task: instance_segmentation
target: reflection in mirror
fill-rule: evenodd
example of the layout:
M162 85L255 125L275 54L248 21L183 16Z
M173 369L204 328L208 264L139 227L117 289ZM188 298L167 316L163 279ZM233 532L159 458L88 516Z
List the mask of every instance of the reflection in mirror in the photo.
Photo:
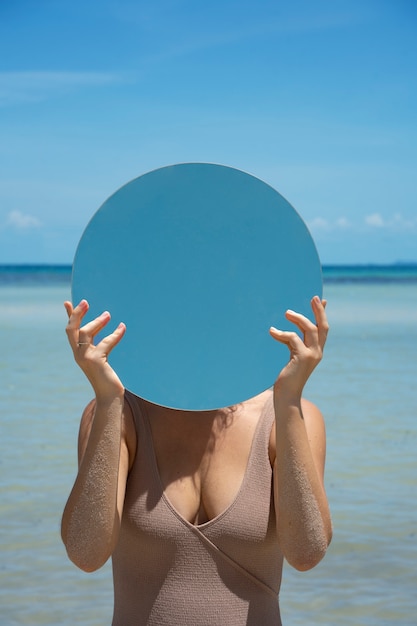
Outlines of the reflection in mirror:
M310 299L323 293L321 268L315 245L305 224L293 207L273 188L251 175L229 167L198 162L165 167L148 173L126 184L109 198L95 214L87 226L78 246L73 264L72 297L75 304L85 297L90 303L89 320L105 310L111 311L113 328L121 321L126 322L127 334L110 355L110 362L127 389L154 403L179 409L204 410L228 406L252 397L271 386L288 358L288 350L269 336L270 325L285 329L292 328L283 315L288 308L301 312L311 318Z

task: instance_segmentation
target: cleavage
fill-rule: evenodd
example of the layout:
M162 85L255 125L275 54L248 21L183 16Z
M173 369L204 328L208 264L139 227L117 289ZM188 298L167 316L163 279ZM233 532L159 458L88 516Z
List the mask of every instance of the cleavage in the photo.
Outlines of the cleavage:
M247 417L236 412L221 414L208 412L195 414L169 410L164 414L154 413L150 415L150 420L155 456L162 488L167 499L178 514L194 525L207 522L224 512L235 500L244 478L254 432L254 424L249 423Z

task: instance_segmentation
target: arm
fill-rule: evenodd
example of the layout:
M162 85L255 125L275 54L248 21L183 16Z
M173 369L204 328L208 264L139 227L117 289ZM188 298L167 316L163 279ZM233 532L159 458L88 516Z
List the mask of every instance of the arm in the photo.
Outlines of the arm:
M289 563L299 570L307 570L313 567L323 558L332 537L332 527L328 503L324 487L325 439L325 430L323 418L317 407L301 398L304 386L313 370L321 359L328 330L328 326L323 303L317 297L311 302L317 324L298 314L288 310L287 318L297 325L304 335L304 341L297 333L285 332L272 328L270 332L275 339L287 345L290 351L290 361L280 374L274 386L274 401L276 428L276 457L274 465L274 487L278 534L283 553Z
M83 301L74 310L70 303L65 303L69 318L67 334L76 361L88 378L95 392L95 399L85 410L81 421L79 439L79 470L72 490L63 513L61 532L69 557L77 566L86 571L94 571L103 565L112 553L117 541L123 506L127 476L129 468L129 436L125 425L129 416L124 405L124 387L107 361L107 356L124 335L125 325L119 325L115 332L107 336L95 347L92 342L94 337L109 321L110 315L106 312L80 329L83 317L88 309L87 301Z

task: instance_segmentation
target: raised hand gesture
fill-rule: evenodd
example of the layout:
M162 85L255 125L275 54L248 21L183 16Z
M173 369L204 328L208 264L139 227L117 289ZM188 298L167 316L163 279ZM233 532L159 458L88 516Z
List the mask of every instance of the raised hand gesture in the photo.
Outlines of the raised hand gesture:
M108 362L108 357L113 348L117 345L124 335L126 328L124 324L120 323L115 331L104 337L98 344L94 346L94 338L108 323L111 318L110 313L106 311L93 320L81 327L82 321L89 308L87 300L82 300L75 308L69 300L64 303L68 316L68 323L66 329L67 336L73 352L75 360L87 377L95 392L97 397L103 398L124 392L124 388L119 378Z
M315 324L303 315L290 310L286 311L286 318L297 326L303 334L302 338L294 331L281 331L271 326L270 332L271 336L278 341L288 346L290 353L290 360L280 373L274 387L282 393L295 397L300 397L303 389L309 377L322 358L324 348L329 328L325 311L326 301L321 301L317 295L312 300L311 304L315 319Z

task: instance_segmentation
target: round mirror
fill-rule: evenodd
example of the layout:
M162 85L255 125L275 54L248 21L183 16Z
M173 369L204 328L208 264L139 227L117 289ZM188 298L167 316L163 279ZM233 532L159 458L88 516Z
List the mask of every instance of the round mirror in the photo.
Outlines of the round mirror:
M293 328L284 317L288 307L311 317L310 298L322 294L322 275L318 254L308 229L294 208L274 189L255 177L233 168L206 163L189 163L164 167L141 176L123 186L104 203L89 222L77 248L73 266L72 297L75 304L85 297L90 303L89 320L106 310L112 314L111 330L121 321L127 323L126 335L110 355L110 361L126 388L143 398L157 404L178 409L203 410L225 407L248 399L270 387L288 359L288 350L269 336L269 327Z

